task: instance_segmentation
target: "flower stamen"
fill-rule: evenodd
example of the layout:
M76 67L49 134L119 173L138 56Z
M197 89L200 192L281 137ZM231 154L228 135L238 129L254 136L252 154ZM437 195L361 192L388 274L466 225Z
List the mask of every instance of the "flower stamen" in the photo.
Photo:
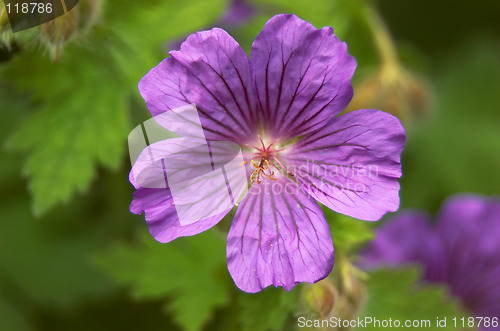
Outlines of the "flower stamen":
M294 174L286 169L286 167L281 163L277 157L274 157L274 159L283 170L284 171L285 171L287 175L294 177ZM273 164L271 160L271 163L275 168L279 170L277 166Z
M261 184L260 175L272 180L277 180L274 176L274 171L271 171L269 168L270 164L268 160L263 158L262 158L259 164L257 164L254 160L250 160L252 164L256 169L250 176L250 180L253 182L257 182L257 184ZM268 168L269 170L269 174L266 174L265 170L267 170Z
M286 169L285 165L278 159L278 153L282 151L286 150L286 148L274 149L273 146L277 143L279 139L277 139L270 144L266 148L264 141L260 135L257 135L259 142L260 140L261 147L254 146L249 144L246 145L253 148L258 152L247 154L245 155L249 157L252 164L255 169L250 176L251 181L260 184L262 177L267 178L273 180L277 180L275 177L275 172L270 169L271 165L279 172L283 173L288 176L294 177L294 174ZM258 162L254 161L253 158L258 158L261 160Z

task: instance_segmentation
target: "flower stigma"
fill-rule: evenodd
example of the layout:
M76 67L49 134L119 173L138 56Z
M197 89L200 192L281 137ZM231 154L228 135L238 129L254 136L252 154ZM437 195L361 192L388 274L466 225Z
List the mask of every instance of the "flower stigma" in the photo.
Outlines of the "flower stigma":
M262 177L277 181L276 180L275 173L271 168L275 168L278 172L282 172L288 175L293 177L295 175L286 169L286 168L282 163L277 157L278 153L286 149L287 148L277 149L277 150L273 147L278 140L275 141L266 147L265 143L259 135L258 137L261 143L261 147L251 146L253 145L247 145L257 150L258 151L250 154L251 158L250 160L252 164L255 169L250 176L250 180L254 183L261 184L261 179ZM258 158L260 160L258 162L254 162L254 158ZM246 160L243 164L247 164Z

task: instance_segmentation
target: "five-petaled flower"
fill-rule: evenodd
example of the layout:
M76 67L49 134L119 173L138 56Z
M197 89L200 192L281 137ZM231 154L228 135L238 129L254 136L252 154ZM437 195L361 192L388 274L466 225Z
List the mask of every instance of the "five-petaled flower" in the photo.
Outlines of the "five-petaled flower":
M422 266L422 277L424 281L444 283L449 286L452 294L461 300L464 307L477 316L488 318L488 324L483 324L481 330L489 330L494 317L499 318L500 301L500 199L468 194L452 196L442 206L436 218L436 222L431 223L429 215L421 211L415 210L406 211L394 217L378 229L376 238L365 250L363 263L366 268L373 268L383 266L400 266L416 264Z
M181 50L170 52L170 57L164 60L140 81L139 90L153 116L190 104L196 105L205 138L210 142L228 141L239 145L244 154L249 190L238 207L227 238L228 269L238 288L248 292L257 292L270 285L282 286L288 291L300 282L315 282L327 276L333 267L334 253L330 231L324 215L316 200L335 211L365 220L378 220L387 212L396 211L399 206L399 179L401 175L400 155L404 146L405 132L397 118L377 110L358 110L342 116L337 116L351 100L353 92L350 82L357 63L347 52L347 46L336 37L330 27L319 29L293 15L281 14L269 20L254 42L250 59L236 41L223 30L218 28L193 34L182 45ZM131 171L131 182L137 187L130 211L139 214L144 211L151 234L160 242L168 242L179 237L197 234L215 225L224 217L224 213L189 224L180 224L170 188L143 188L134 180ZM160 151L163 142L154 143Z

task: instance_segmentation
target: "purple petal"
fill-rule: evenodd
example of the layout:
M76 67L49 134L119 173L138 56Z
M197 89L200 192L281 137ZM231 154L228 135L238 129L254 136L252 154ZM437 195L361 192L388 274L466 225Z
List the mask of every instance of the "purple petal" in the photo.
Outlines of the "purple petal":
M169 189L159 189L143 188L134 192L134 197L130 207L131 212L137 214L145 212L145 216L148 227L151 234L157 241L164 243L169 242L179 237L196 235L216 225L226 214L216 215L206 219L187 225L181 225L179 220L171 193Z
M323 125L327 121L341 112L351 100L353 92L350 81L356 66L355 60L347 53L347 46L334 35L332 28L326 27L319 30L309 23L300 19L294 15L281 14L271 18L266 24L255 40L252 47L251 64L258 103L262 113L265 129L273 134L275 138L279 137L283 139L301 135Z
M183 235L191 235L207 229L215 224L231 210L239 198L246 193L247 179L245 168L241 166L243 159L238 145L228 142L213 142L209 145L205 142L195 138L174 138L168 140L157 142L147 147L139 156L130 173L130 181L138 190L134 195L131 211L135 213L146 212L146 219L151 232L156 239L162 242L167 242Z
M438 231L442 236L447 238L447 242L453 246L465 238L475 237L482 240L476 244L482 245L476 249L488 253L495 253L497 247L500 247L500 242L494 236L488 235L490 232L500 233L500 203L492 199L491 200L479 195L464 194L454 196L446 201L441 208L438 217L439 220Z
M375 240L364 250L363 257L363 265L370 268L382 265L393 266L397 266L416 263L421 265L425 280L441 280L446 268L446 262L442 244L436 233L435 229L431 226L428 215L417 211L408 211L394 217L377 229Z
M488 313L493 303L498 307L500 295L500 240L500 201L492 199L488 199L477 195L459 195L448 199L442 207L438 216L438 226L437 230L444 244L449 266L448 271L443 279L451 285L452 293L461 297L469 309L481 316L495 316Z
M365 265L372 267L378 264L388 264L397 265L409 262L418 262L423 266L424 280L445 283L450 287L452 294L460 298L464 306L477 316L495 317L500 308L500 244L498 240L500 233L500 200L490 199L477 195L458 195L447 200L443 205L439 214L436 228L430 226L424 215L413 212L409 212L396 216L378 229L376 240L364 251Z
M288 291L300 282L315 282L327 276L331 271L334 261L333 246L329 228L324 215L317 203L300 189L297 184L285 177L280 177L277 181L264 179L261 185L254 184L238 209L229 232L227 245L228 269L238 287L247 292L257 292L270 285L282 286Z
M166 180L180 182L209 172L212 168L210 155L206 141L202 139L194 138L175 138L156 142L146 147L140 154L133 166L129 175L129 179L136 189L143 188L165 188L169 186ZM167 168L171 173L176 172L175 178L166 178L167 174ZM168 157L168 161L164 160Z
M159 131L167 132L171 131L183 137L197 138L204 141L206 140L204 130L200 120L199 113L194 104L172 109L171 110L160 114L153 117L154 122L160 126ZM147 134L148 129L147 120L144 125ZM152 136L148 134L149 141L151 141ZM169 138L155 140L157 141L164 140Z
M229 140L237 142L245 142L247 137L254 132L257 125L251 81L249 59L236 41L223 30L217 27L211 30L199 32L190 36L182 45L180 51L170 51L171 57L164 60L144 77L139 84L139 90L153 116L157 115L169 110L189 104L195 104L207 139L218 140Z
M401 168L400 157L405 141L405 132L398 119L392 115L376 110L358 110L333 119L329 124L318 130L307 135L293 146L283 157L287 163L295 165L290 170L295 173L297 179L307 190L310 195L334 211L364 220L378 220L387 212L392 212L397 210L399 206L399 185L398 180L401 176Z

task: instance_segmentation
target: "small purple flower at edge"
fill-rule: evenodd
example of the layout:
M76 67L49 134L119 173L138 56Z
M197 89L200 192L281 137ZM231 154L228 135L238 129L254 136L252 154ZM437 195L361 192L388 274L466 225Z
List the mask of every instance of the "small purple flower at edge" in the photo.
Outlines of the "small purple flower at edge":
M406 211L394 217L378 229L376 238L365 250L363 264L367 269L382 266L401 266L416 263L422 267L423 281L444 283L449 286L452 294L461 299L464 307L477 316L494 318L498 320L500 309L500 199L483 197L478 195L458 195L450 198L445 202L437 216L435 226L430 221L430 217L425 213L418 211ZM485 324L484 330L490 330Z
M218 26L229 29L234 29L238 28L247 23L256 15L257 9L245 0L231 0L227 7L225 12L215 25ZM167 51L173 49L175 50L179 49L186 36L170 41L166 44Z
M180 50L170 52L170 56L149 72L139 83L139 90L153 116L191 104L196 105L204 135L208 142L227 141L238 144L244 153L249 189L238 207L227 238L227 258L229 271L237 286L244 291L257 292L270 285L291 290L298 282L315 282L329 275L334 263L334 252L329 226L317 201L337 212L365 220L379 220L385 213L396 211L399 206L399 179L401 175L400 155L404 146L405 132L398 119L382 111L362 109L337 117L353 97L351 79L357 63L347 52L346 44L338 40L330 27L319 29L293 15L281 14L270 19L253 42L250 60L236 41L222 29L218 28L193 34L182 45ZM134 179L131 171L131 181L137 189L130 210L137 214L144 212L149 229L156 240L165 243L182 236L190 236L205 231L219 222L229 212L181 226L173 201L171 188L142 188ZM159 151L167 143L160 141L154 144Z
M245 0L232 0L228 6L226 11L220 20L220 25L224 27L230 27L235 28L240 26L249 21L256 13L256 9L249 3Z

